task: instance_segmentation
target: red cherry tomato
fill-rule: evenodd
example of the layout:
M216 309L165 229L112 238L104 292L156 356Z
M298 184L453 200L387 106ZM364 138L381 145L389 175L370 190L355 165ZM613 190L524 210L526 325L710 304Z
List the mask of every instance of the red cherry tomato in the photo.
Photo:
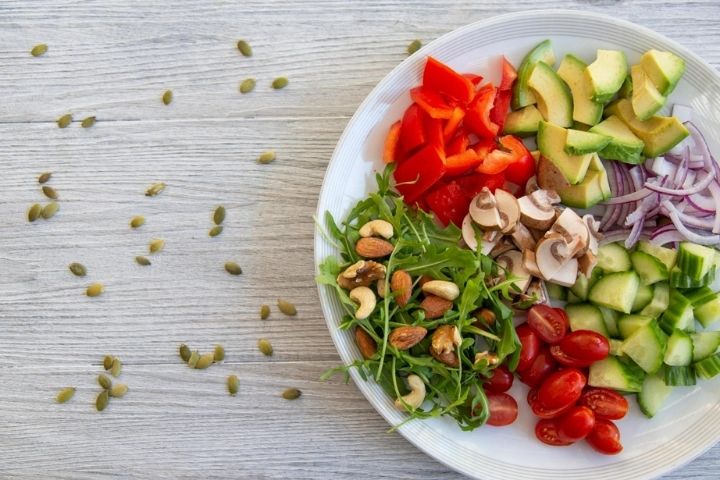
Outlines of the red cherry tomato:
M529 368L520 375L520 380L527 385L531 387L536 387L549 375L556 370L557 365L555 361L547 348L543 348L535 358Z
M539 336L544 341L551 344L556 344L566 335L569 325L565 317L559 313L559 309L556 309L549 306L540 304L532 307L528 312L527 323Z
M567 367L582 368L591 365L594 361L582 360L578 359L570 356L565 353L559 345L552 345L549 349L551 355L556 362L562 365Z
M574 368L567 368L551 374L543 382L538 391L538 399L542 405L548 408L558 408L573 404L580 398L583 389L586 383L586 377L578 370Z
M518 406L516 400L510 395L506 393L487 393L490 414L486 424L494 426L505 426L514 422L518 415Z
M550 419L540 419L536 425L535 430L536 437L543 443L553 446L564 446L569 445L572 443L561 439L558 434L557 425L556 420Z
M611 455L619 453L623 448L620 442L620 433L617 427L612 421L598 418L592 431L586 438L587 442L597 451L604 454Z
M529 327L526 322L515 328L521 345L521 348L518 365L516 371L519 373L526 371L532 364L540 349L540 339L536 332Z
M577 405L586 406L592 410L597 418L612 420L622 419L626 414L628 410L628 402L625 397L612 390L601 388L589 388L584 391Z
M560 439L570 442L574 442L587 437L593 429L595 424L595 417L593 412L590 408L583 406L575 406L562 415L557 421L557 432Z
M585 360L593 362L601 360L605 358L609 355L609 342L606 337L596 332L589 330L578 330L568 334L561 340L559 344L562 350L570 357L581 360Z
M486 392L497 393L503 393L510 389L513 383L514 377L505 365L501 365L493 370L492 376L486 380L483 386Z
M538 391L535 387L528 392L527 402L530 406L533 413L538 417L542 419L551 419L559 417L568 410L574 406L570 405L564 407L553 409L549 409L540 404L537 397Z

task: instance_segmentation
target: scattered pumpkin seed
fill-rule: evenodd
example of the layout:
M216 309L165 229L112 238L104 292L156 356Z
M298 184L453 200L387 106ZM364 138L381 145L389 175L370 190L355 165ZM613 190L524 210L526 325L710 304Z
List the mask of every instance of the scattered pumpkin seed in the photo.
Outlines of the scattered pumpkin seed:
M58 195L56 191L53 187L47 185L43 185L42 187L42 191L44 195L50 199L54 200L58 200Z
M238 375L232 375L228 376L227 383L228 390L230 395L234 396L238 393L239 389L239 380L237 376Z
M252 49L248 42L242 39L237 42L237 47L241 54L246 57L251 57L252 55Z
M258 347L261 352L265 355L268 356L272 356L273 352L273 348L271 344L268 340L263 338L258 340Z
M36 203L31 206L28 211L27 217L29 222L33 222L38 219L41 214L42 210L42 206L41 205Z
M145 194L147 196L155 196L162 192L166 187L166 184L163 182L158 182L149 186Z
M260 309L260 318L263 320L267 319L269 317L270 313L270 307L267 305L262 305Z
M82 277L86 275L87 272L85 266L79 263L75 262L74 262L69 265L69 270L76 276Z
M272 88L277 89L281 89L285 88L288 84L289 82L287 78L285 77L278 77L273 80L272 84Z
M118 357L114 357L113 359L112 366L110 370L112 376L116 378L121 374L122 367L122 363L120 359Z
M109 395L112 397L116 398L120 398L124 396L127 392L128 390L128 385L119 383L112 386L109 391Z
M152 255L152 253L156 253L160 251L164 248L165 242L164 240L160 239L154 239L150 242L149 247L149 251Z
M131 228L136 229L142 226L145 222L145 218L143 216L137 215L139 216L135 216L131 219L130 224Z
M50 202L50 203L44 206L41 211L41 216L45 219L49 219L53 217L57 212L59 209L59 205L55 202Z
M224 228L220 225L216 225L209 230L208 235L211 237L215 237L222 233L222 232Z
M221 205L215 208L213 215L213 222L217 225L221 225L223 222L226 216L226 210L224 206Z
M219 344L215 346L214 353L214 361L216 362L220 362L224 360L225 358L225 351L223 346Z
M188 362L191 356L191 352L189 348L186 344L181 344L179 348L179 354L182 360L186 363Z
M86 295L89 297L96 297L100 295L104 292L104 287L102 284L98 283L94 283L87 287L86 291Z
M190 356L187 363L190 368L195 368L199 360L200 356L198 352L199 351L193 351Z
M277 304L279 310L284 314L288 316L296 316L297 312L295 305L292 303L282 299L278 299Z
M298 398L302 395L302 393L299 389L295 388L289 388L282 392L282 397L287 400L294 400Z
M38 57L43 55L48 51L48 47L47 44L41 43L43 44L38 44L33 47L30 52L33 57Z
M43 184L50 180L51 176L52 176L52 172L43 172L38 178L38 183Z
M214 361L214 352L210 353L208 353L200 356L195 366L196 369L205 369L209 367Z
M109 394L107 390L104 390L100 393L99 393L96 399L96 407L97 411L103 411L107 406L109 402Z
M420 40L416 39L411 42L407 47L407 55L411 55L417 51L422 47L422 44Z
M57 119L57 124L59 128L65 128L69 126L72 122L73 119L72 114L69 114L69 113L62 116Z
M103 389L107 390L111 388L112 386L112 381L108 376L104 374L100 374L97 379L98 383Z
M103 358L103 367L106 371L112 369L113 357L109 355L105 355Z
M162 97L162 101L164 105L168 105L172 102L173 98L173 93L171 90L167 90L163 93Z
M87 117L81 121L81 127L84 128L88 128L92 127L95 123L96 121L96 117L94 116L89 116L91 117Z
M242 274L242 269L237 263L230 261L229 261L225 263L225 269L229 274L234 275L238 275Z
M247 78L241 82L239 89L240 93L245 94L249 93L254 90L255 86L256 86L256 82L254 78Z
M65 403L69 401L74 395L76 391L76 387L67 387L62 389L57 393L56 398L56 403Z
M149 266L151 265L151 261L147 258L143 256L136 256L135 259L136 263L142 266Z
M268 164L276 160L276 153L273 151L266 151L262 153L261 153L257 160L258 163L263 164Z

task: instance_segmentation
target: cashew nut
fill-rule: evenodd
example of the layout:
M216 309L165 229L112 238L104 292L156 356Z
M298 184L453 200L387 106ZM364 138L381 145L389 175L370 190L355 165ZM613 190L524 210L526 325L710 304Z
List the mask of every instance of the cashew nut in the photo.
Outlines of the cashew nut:
M493 353L486 351L481 352L477 352L475 355L475 359L474 363L477 364L483 360L486 360L489 366L494 366L499 363L499 359L497 355Z
M359 320L367 318L373 311L376 305L376 299L375 295L371 289L364 286L359 286L350 291L349 298L360 304L355 314L355 318Z
M396 407L402 410L419 408L423 403L426 393L425 385L419 376L412 374L407 377L407 382L411 392L395 400Z
M394 230L392 224L384 220L376 219L378 220L373 220L366 223L358 230L361 237L367 237L380 236L386 239L392 238L394 234Z
M425 283L422 287L422 291L425 293L435 295L449 301L453 301L460 295L459 287L452 282L440 280L432 280Z

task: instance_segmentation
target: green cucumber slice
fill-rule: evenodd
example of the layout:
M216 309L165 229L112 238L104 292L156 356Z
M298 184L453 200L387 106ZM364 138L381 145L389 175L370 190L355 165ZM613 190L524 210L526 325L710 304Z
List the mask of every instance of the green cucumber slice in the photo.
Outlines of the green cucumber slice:
M609 334L606 327L602 314L599 308L593 305L584 303L586 304L577 304L567 305L565 309L570 325L571 331L582 330L591 330L601 334L609 338Z
M669 277L669 273L667 267L660 260L648 253L639 251L635 251L630 255L633 268L639 275L641 283L645 285L650 285L660 281L667 280Z
M693 343L689 334L676 328L672 333L667 342L667 347L663 360L666 365L676 367L685 367L690 365L693 360Z
M640 285L638 275L634 272L629 272L611 273L600 279L591 289L588 297L591 302L597 305L613 309L625 313L630 313L637 292Z
M667 343L667 336L658 326L656 322L652 322L639 328L626 339L623 344L622 351L634 361L647 373L654 373L658 371L662 365Z
M605 244L599 248L597 258L597 268L601 269L605 272L622 272L630 270L632 266L630 255L626 249L620 244L618 242Z
M638 404L643 414L649 418L654 417L661 408L672 391L672 387L667 386L660 375L656 374L646 376L642 385L642 389L637 395Z

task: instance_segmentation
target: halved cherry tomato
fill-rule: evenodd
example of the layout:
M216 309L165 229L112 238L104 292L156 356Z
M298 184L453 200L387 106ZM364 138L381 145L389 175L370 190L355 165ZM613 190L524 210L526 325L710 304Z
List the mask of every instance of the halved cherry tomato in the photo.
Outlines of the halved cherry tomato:
M568 331L569 325L565 318L559 312L559 310L544 304L536 304L528 311L527 322L528 326L534 330L544 342L551 344L555 344L561 341Z
M447 156L445 160L446 175L450 176L454 176L462 174L476 167L481 161L477 153L471 149L464 150L464 152Z
M586 383L586 377L578 369L572 368L567 368L550 374L544 381L538 390L538 399L542 405L548 408L558 408L573 404L580 398L583 389Z
M439 61L432 57L428 57L426 63L423 74L423 86L439 94L443 94L456 100L463 104L467 104L472 100L474 93L474 86L470 80Z
M451 222L455 223L457 226L461 226L463 220L468 211L470 200L465 196L460 187L454 181L447 184L442 184L438 187L434 188L425 198L428 205L441 223L446 226Z
M498 88L505 91L512 90L514 82L517 78L517 73L515 69L511 63L503 55L502 62L502 79L500 84Z
M445 150L446 156L458 155L465 152L468 148L469 143L469 139L467 135L462 131L460 131L448 142Z
M564 366L568 367L581 368L586 367L595 362L592 361L582 360L571 357L565 353L559 345L552 345L549 350L551 354L555 361Z
M396 188L401 195L403 195L406 203L411 204L415 202L445 174L444 155L435 146L429 145L420 150L411 157L399 164L394 173L394 177L396 182Z
M553 446L566 446L571 444L573 442L568 442L561 439L558 434L556 420L552 419L540 419L536 425L535 430L536 437L543 443Z
M452 116L454 108L448 104L440 94L426 87L416 87L410 90L411 99L416 103L431 117L435 119L447 119Z
M463 76L469 80L470 80L473 85L477 85L482 82L483 78L482 76L476 74L468 73L464 73Z
M582 360L597 361L604 359L609 355L609 342L606 337L594 331L586 330L578 330L568 334L561 340L559 344L562 350L570 357Z
M550 419L559 417L568 410L574 406L570 405L559 408L551 409L544 407L538 400L538 388L533 388L528 392L527 401L533 413L538 417L544 419Z
M627 399L618 393L612 390L603 388L587 388L583 393L578 401L578 405L586 406L592 410L597 418L612 420L617 420L621 419L627 414L628 408L628 403Z
M449 142L452 137L454 136L459 125L465 115L465 110L459 107L455 107L452 114L444 126L443 130L443 134L445 142Z
M503 393L510 389L514 380L514 376L505 365L501 365L494 369L491 377L484 382L483 387L486 392L497 393Z
M621 452L623 448L620 442L620 433L617 427L612 421L598 418L595 423L595 426L590 434L586 437L586 441L598 452L609 455L613 455Z
M555 361L547 348L543 348L535 358L529 368L520 375L520 380L527 385L531 387L536 387L548 376L554 371L556 370L557 365Z
M514 162L509 165L504 172L507 180L520 186L522 191L524 191L527 182L536 172L536 162L528 150L526 154L520 155Z
M516 327L516 331L521 345L521 349L519 357L519 362L517 366L516 371L521 374L526 371L530 367L540 351L540 339L534 330L529 327L526 322Z
M486 424L494 426L505 426L511 424L517 419L518 413L518 406L516 400L510 395L506 393L487 393L490 414Z
M423 112L417 104L412 104L407 109L404 114L401 124L400 135L400 147L404 155L408 156L416 149L425 144L426 140L425 135L425 131L422 119Z
M400 139L401 121L397 121L390 127L384 145L383 156L383 160L386 164L391 163L397 160L397 152Z
M562 415L557 421L557 432L560 439L569 442L575 442L584 439L590 434L594 427L595 423L595 417L593 411L587 407L583 406L575 406Z
M498 188L502 188L504 183L504 177L502 174L492 175L474 173L469 175L457 178L455 180L469 199L474 198L486 186L492 193Z
M498 126L490 120L490 113L492 109L496 93L495 87L491 84L485 84L477 92L472 102L468 107L464 120L464 124L468 130L482 138L494 138L498 133Z

